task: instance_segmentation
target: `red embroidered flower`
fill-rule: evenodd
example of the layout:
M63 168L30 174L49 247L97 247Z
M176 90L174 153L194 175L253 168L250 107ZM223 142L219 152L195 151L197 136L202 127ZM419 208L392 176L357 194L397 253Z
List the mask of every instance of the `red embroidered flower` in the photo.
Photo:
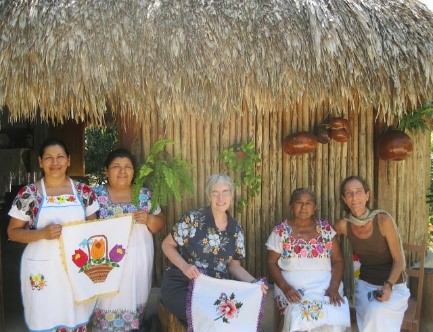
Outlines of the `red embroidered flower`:
M75 196L71 195L70 195L68 199L69 202L75 202L76 200Z
M297 255L298 254L301 252L301 246L297 245L294 247L294 251Z
M79 250L75 250L75 252L72 256L72 261L80 268L82 268L86 264L88 260L88 255L81 249L77 249Z
M313 257L317 257L319 255L318 250L314 249L313 248L311 252Z

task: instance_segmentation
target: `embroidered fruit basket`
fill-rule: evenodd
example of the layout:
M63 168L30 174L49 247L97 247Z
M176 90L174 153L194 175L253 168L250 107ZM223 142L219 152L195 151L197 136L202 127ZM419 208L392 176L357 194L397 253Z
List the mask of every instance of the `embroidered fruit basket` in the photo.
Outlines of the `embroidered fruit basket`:
M80 268L79 272L83 272L95 283L99 283L103 282L107 279L108 275L112 269L119 266L118 262L122 260L126 252L122 245L115 244L109 252L108 240L105 235L94 235L85 240L87 248L87 253L81 249L77 249L72 257L73 262Z

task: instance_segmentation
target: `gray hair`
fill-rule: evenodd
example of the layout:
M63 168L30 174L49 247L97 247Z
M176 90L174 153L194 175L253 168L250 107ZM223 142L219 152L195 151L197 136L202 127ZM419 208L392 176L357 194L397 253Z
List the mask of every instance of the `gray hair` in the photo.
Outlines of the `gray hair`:
M310 196L313 201L313 202L316 206L317 202L316 201L316 196L314 192L311 190L307 188L298 188L294 190L291 195L289 205L292 206L299 198L302 194L306 194Z
M235 193L234 192L234 185L233 181L229 176L224 174L217 173L212 175L211 175L207 181L206 188L206 192L208 196L210 196L212 189L215 185L220 184L227 185L229 188L231 194Z

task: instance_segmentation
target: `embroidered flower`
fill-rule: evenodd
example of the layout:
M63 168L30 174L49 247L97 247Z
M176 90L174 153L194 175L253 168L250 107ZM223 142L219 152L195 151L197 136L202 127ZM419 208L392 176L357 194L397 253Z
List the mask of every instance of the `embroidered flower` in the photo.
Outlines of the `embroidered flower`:
M33 275L30 275L29 280L30 278L30 282L32 289L33 290L43 290L43 289L47 284L46 282L43 274L37 274Z
M105 316L105 319L109 322L114 320L115 319L115 315L111 312L107 312Z
M103 239L97 240L99 239L95 239L92 245L90 253L91 257L96 260L100 259L104 256L105 252L105 240Z
M214 306L216 306L216 310L219 316L213 320L215 321L222 318L223 323L230 323L228 319L232 319L238 315L240 309L243 305L243 303L236 301L234 292L228 297L225 293L221 293L220 297L214 302Z
M81 268L86 265L86 264L88 260L88 255L81 249L77 249L79 250L75 250L74 254L72 256L72 261L80 268Z
M126 253L126 249L123 248L122 245L116 244L110 251L109 256L112 261L117 263L117 262L121 261Z
M63 196L59 196L57 199L57 202L60 204L65 204L68 200L67 196L65 195L61 195Z
M301 307L302 319L305 320L309 321L313 320L317 321L325 316L325 312L323 310L323 305L321 301L312 301L304 300L299 303Z

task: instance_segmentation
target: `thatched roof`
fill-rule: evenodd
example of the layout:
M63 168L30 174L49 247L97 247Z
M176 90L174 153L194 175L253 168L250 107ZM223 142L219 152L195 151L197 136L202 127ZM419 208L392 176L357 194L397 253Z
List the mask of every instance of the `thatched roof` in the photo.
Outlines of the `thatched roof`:
M334 110L346 109L353 104L357 110L373 106L384 114L393 116L418 107L421 102L433 98L433 13L416 0L253 0L249 1L229 0L154 0L86 0L0 0L0 105L7 105L12 118L33 118L38 108L42 119L60 121L67 118L101 120L108 106L115 112L132 112L138 115L144 112L158 112L166 116L177 116L185 113L218 117L233 112L240 112L242 102L246 102L251 111L268 112L278 109L288 109L301 100L309 99L309 107L314 108L325 102Z

